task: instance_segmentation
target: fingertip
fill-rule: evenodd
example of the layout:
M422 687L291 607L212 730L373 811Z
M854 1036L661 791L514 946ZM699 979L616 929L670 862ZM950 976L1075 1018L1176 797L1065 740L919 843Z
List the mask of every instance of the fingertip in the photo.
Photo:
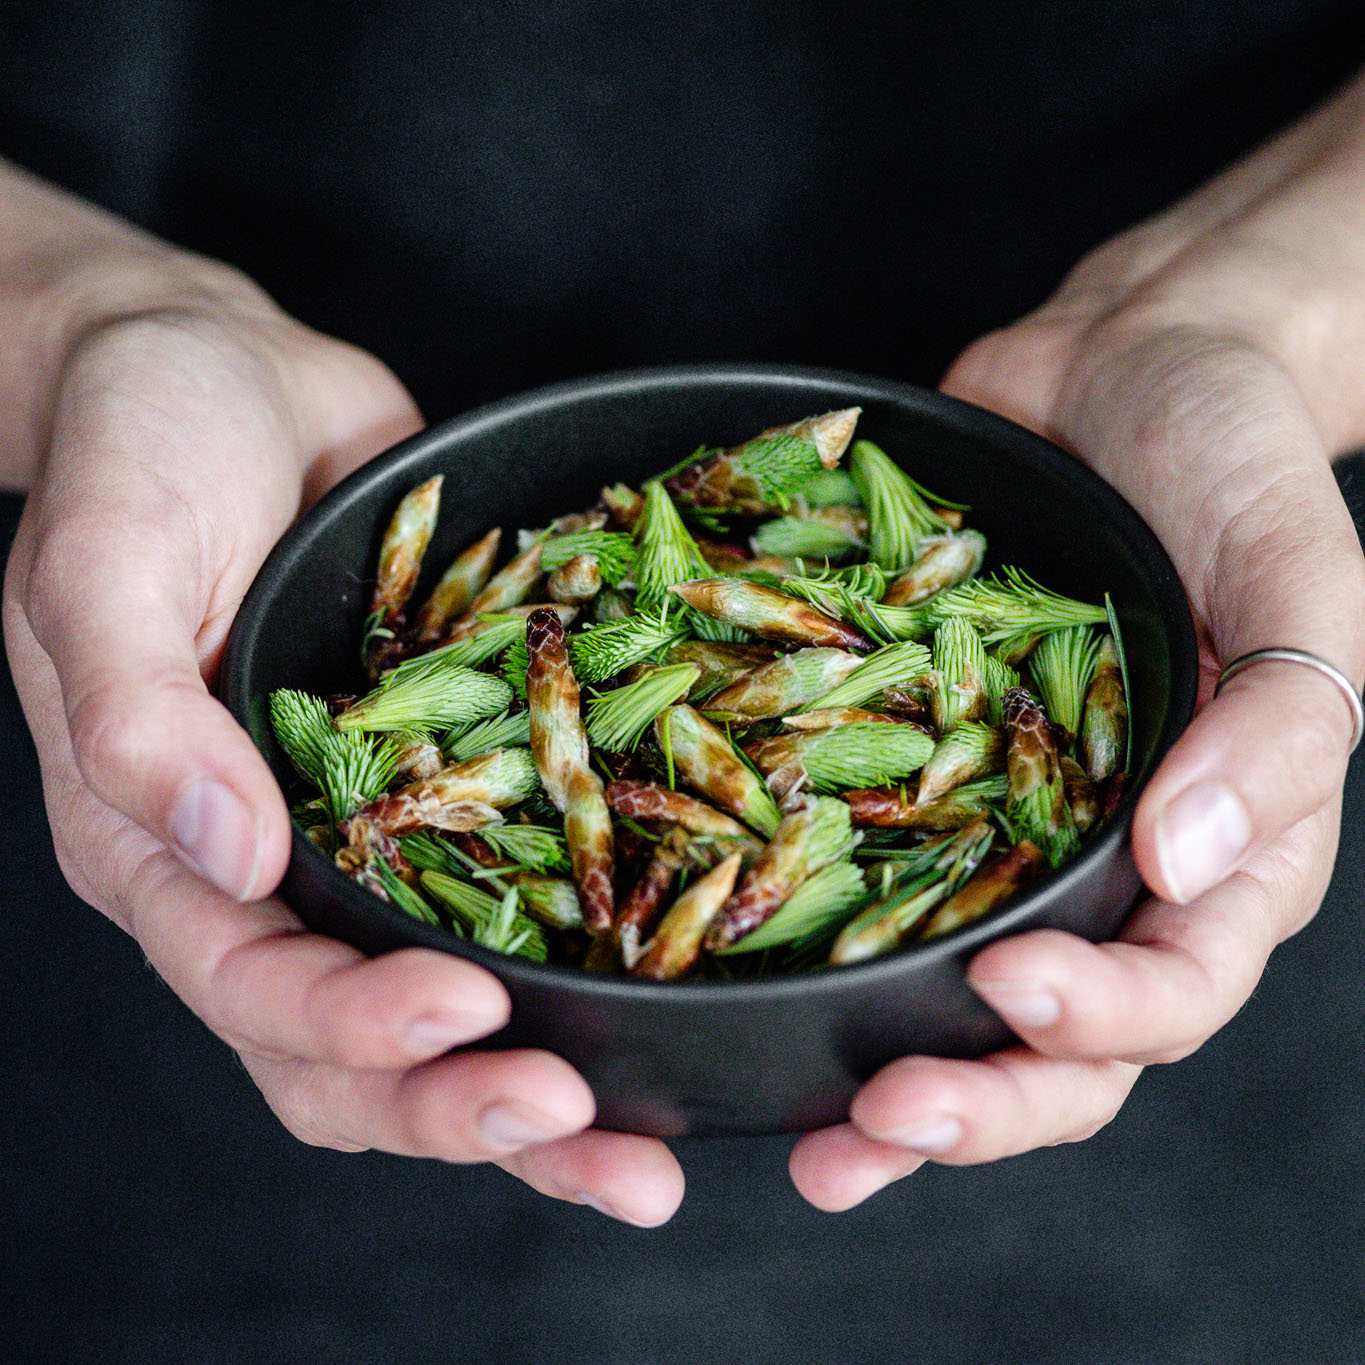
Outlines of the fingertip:
M401 1081L412 1135L408 1149L457 1162L504 1160L556 1145L583 1132L595 1117L595 1104L586 1084L565 1061L548 1053L531 1050L496 1050L480 1052L454 1052L408 1070Z
M510 1017L510 1000L504 987L491 974L452 955L422 948L406 948L372 959L363 959L343 972L324 1001L326 1009L343 1011L348 1022L343 1035L346 1045L339 1058L345 1064L390 1066L429 1061L457 1047L466 1046L502 1029Z
M1342 786L1349 742L1350 716L1338 688L1314 670L1293 664L1267 662L1238 674L1196 717L1160 765L1137 804L1131 837L1135 860L1147 886L1161 899L1186 905L1226 880L1256 851L1338 796Z
M641 1228L657 1228L670 1221L680 1207L685 1194L685 1176L674 1154L662 1142L626 1134L612 1134L610 1145L614 1153L612 1169L580 1196L580 1201L607 1215Z
M966 975L969 987L1019 1035L1035 1043L1062 1022L1068 999L1090 978L1097 979L1108 969L1098 949L1080 938L1060 930L1043 929L1000 941L980 951L969 964Z
M922 1156L937 1156L954 1145L961 1135L962 1124L953 1113L962 1103L951 1079L956 1063L925 1056L907 1056L887 1064L860 1089L849 1111L852 1124L868 1138L879 1143L910 1150Z
M541 1107L552 1110L564 1130L558 1137L570 1136L589 1128L596 1118L596 1101L591 1089L581 1075L564 1059L547 1051L536 1049L524 1049L510 1055L517 1059L516 1090Z
M973 957L967 968L968 983L972 985L1003 979L1013 979L1023 975L1035 975L1051 980L1070 968L1075 949L1090 946L1073 934L1058 929L1035 929L1022 934L999 940L986 946Z
M290 859L291 823L283 796L254 751L252 756L264 772L253 772L250 762L225 763L221 754L208 770L188 776L172 799L164 831L153 828L192 871L237 901L248 902L263 899L280 884Z
M261 900L279 883L287 866L290 849L290 818L281 790L260 752L224 707L207 693L198 675L166 665L136 681L117 671L93 684L68 715L73 757L87 785L106 803L130 818L176 853L182 863L219 890L238 901Z
M642 1229L661 1226L675 1215L685 1194L685 1176L674 1154L659 1140L631 1134L593 1130L525 1150L499 1163L544 1194L593 1209L606 1216Z
M1134 853L1145 882L1154 893L1176 904L1187 904L1225 879L1240 864L1251 844L1254 832L1251 817L1241 796L1227 783L1215 778L1193 782L1160 806L1154 800L1134 832Z
M925 1163L924 1156L868 1138L851 1123L803 1135L795 1144L789 1159L789 1173L796 1190L814 1207L824 1212L837 1213L854 1208L888 1185L912 1173Z
M412 947L399 949L373 961L393 963L402 974L410 974L415 985L436 1010L447 1008L456 1012L479 1030L461 1041L472 1041L504 1027L511 1017L511 999L504 985L490 972L453 954L427 948Z

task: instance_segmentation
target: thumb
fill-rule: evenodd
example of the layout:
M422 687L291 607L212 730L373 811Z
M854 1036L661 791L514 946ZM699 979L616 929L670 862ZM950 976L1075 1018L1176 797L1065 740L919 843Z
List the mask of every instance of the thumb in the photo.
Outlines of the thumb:
M1185 333L1114 351L1094 364L1085 386L1060 404L1059 425L1071 443L1142 512L1170 552L1220 667L1252 651L1277 646L1305 650L1341 669L1358 692L1365 670L1365 557L1310 413L1287 372L1263 353L1242 343ZM1146 881L1159 895L1184 904L1216 885L1253 853L1340 795L1354 721L1349 699L1331 679L1304 665L1264 662L1241 673L1201 711L1145 789L1134 819L1134 851Z
M224 628L261 558L299 503L299 468L293 433L253 352L222 329L175 319L114 325L92 336L68 362L55 412L45 470L28 504L7 577L7 614L17 609L57 673L72 753L84 783L108 806L132 819L227 894L245 900L265 895L284 873L290 837L286 807L271 772L252 744L206 687Z
M178 585L198 576L182 546L173 548L167 529L125 519L117 526L64 521L41 537L16 596L33 634L52 661L60 683L74 757L84 782L108 805L135 821L221 890L242 901L267 895L283 874L289 847L289 816L275 779L246 734L207 690L195 646L195 629ZM20 561L26 547L21 539L14 558Z
M1077 452L1141 512L1171 554L1220 666L1261 647L1283 646L1309 651L1342 670L1356 689L1365 675L1365 558L1312 417L1290 376L1263 351L1227 337L1185 328L1154 331L1117 322L1091 337L1083 363L1074 360L1074 333L1044 313L984 338L965 351L944 379L945 390L1002 411ZM1149 783L1136 812L1133 849L1148 886L1167 899L1186 903L1222 880L1249 855L1336 797L1342 786L1354 718L1348 700L1330 679L1302 665L1264 662L1240 674L1196 718Z

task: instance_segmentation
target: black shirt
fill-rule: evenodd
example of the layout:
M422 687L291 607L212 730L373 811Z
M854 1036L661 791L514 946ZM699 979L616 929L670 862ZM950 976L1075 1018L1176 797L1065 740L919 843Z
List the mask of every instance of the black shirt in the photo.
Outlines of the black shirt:
M962 344L1038 302L1085 249L1181 194L1320 97L1365 57L1365 12L1356 0L1123 0L977 0L969 4L603 0L380 4L343 0L247 5L224 0L115 0L87 5L8 0L0 11L0 151L176 240L243 266L303 320L377 350L408 381L431 417L540 381L596 369L700 358L797 360L932 380Z

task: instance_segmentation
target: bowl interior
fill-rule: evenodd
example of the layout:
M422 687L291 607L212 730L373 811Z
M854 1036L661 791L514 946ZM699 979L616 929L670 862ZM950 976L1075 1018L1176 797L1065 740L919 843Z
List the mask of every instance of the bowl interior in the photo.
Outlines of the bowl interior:
M712 367L615 376L538 391L422 433L365 467L326 497L282 542L250 592L234 634L223 688L283 782L291 779L288 763L271 737L265 708L269 691L286 685L325 693L365 687L357 654L379 540L394 505L409 487L439 471L446 475L441 512L417 594L420 599L452 556L496 523L511 532L591 503L601 485L618 479L635 485L700 446L738 442L763 427L831 407L860 404L859 436L876 440L918 480L945 497L970 503L969 521L989 538L988 568L1017 563L1053 590L1096 601L1107 590L1115 602L1126 645L1133 693L1133 786L1149 774L1188 682L1193 640L1182 591L1164 552L1129 506L1073 458L1009 422L941 395L907 386L833 373Z

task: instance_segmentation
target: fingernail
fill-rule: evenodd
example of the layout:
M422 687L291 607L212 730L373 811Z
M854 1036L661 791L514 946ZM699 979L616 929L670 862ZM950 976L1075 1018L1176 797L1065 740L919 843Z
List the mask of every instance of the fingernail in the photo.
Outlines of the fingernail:
M1251 824L1241 799L1222 782L1208 781L1195 784L1173 799L1161 814L1156 824L1156 850L1161 872L1175 902L1186 903L1226 878L1251 841Z
M482 1112L478 1123L481 1136L492 1146L510 1150L553 1139L565 1135L565 1126L515 1103L506 1101L492 1104Z
M612 1219L640 1228L656 1228L669 1220L666 1218L651 1222L639 1220L626 1215L610 1204L591 1194L581 1193L575 1198L578 1202Z
M980 982L971 980L972 989L980 996L1009 1023L1026 1028L1042 1028L1056 1023L1061 1014L1061 1002L1052 990L1034 983Z
M424 1015L411 1023L406 1031L406 1041L410 1051L419 1056L434 1056L487 1033L497 1027L499 1021L493 1017L470 1015Z
M182 795L173 812L171 830L176 852L204 878L235 899L244 900L251 895L256 881L261 853L259 819L230 788L212 779L199 779L191 784Z
M939 1115L906 1129L896 1129L884 1135L878 1135L881 1139L926 1155L938 1155L950 1149L960 1141L965 1130L959 1119L946 1115Z

